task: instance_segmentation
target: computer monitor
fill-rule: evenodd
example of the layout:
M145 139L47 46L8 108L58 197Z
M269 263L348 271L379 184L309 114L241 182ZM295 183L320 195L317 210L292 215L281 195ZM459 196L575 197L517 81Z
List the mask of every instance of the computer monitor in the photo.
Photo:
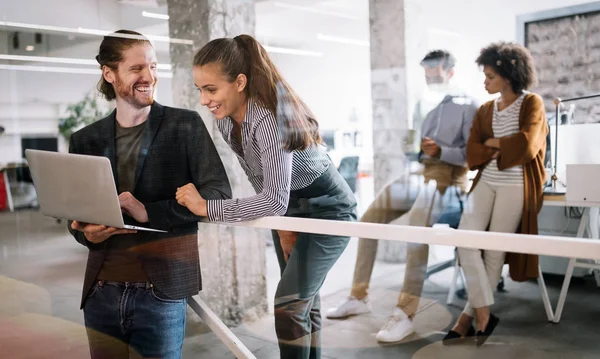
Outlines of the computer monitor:
M25 150L28 149L41 150L58 152L58 137L22 137L21 140L22 154L22 158L25 159Z
M321 132L321 136L323 141L326 145L329 151L330 150L335 149L335 131L331 130L325 130Z

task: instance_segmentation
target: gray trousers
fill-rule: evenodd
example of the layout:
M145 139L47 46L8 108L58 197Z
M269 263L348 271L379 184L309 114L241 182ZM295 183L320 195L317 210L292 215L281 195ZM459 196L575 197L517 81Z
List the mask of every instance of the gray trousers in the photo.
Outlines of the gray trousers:
M321 357L320 341L321 319L319 291L329 271L343 252L349 241L349 237L329 236L298 232L297 241L286 263L277 232L272 231L276 253L281 271L281 279L278 284L275 296L275 325L282 359L317 359ZM291 193L286 216L294 217L351 221L356 220L356 203L353 193L332 164L325 173L308 187Z
M480 180L469 196L460 222L459 229L467 230L484 231L489 228L489 232L515 233L521 221L524 196L523 186L517 185L492 185ZM468 295L468 302L463 312L474 318L474 309L494 305L493 291L500 278L505 258L505 252L464 248L458 248L459 259L466 278Z
M454 191L450 191L445 188L436 188L435 184L431 182L422 188L409 211L398 218L388 221L385 216L377 215L377 207L370 208L362 217L361 221L374 223L385 223L416 226L428 226L436 222L442 214L449 196L453 195ZM408 242L407 247L407 254L404 284L398 299L397 306L402 309L409 315L415 314L418 308L426 274L429 252L428 244L412 243ZM378 240L362 238L359 241L358 250L351 293L355 298L362 299L368 295L368 290L377 252Z

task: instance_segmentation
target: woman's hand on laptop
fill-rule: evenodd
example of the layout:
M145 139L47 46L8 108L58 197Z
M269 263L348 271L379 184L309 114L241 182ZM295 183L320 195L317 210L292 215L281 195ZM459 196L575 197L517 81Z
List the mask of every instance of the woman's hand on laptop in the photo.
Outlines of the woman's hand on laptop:
M198 216L207 217L207 202L199 193L193 183L189 183L184 186L177 189L176 195L176 199L179 204L186 207L193 213Z
M91 224L75 221L73 221L71 225L72 229L83 232L87 240L92 243L96 244L101 243L109 238L114 235L121 234L126 234L137 233L136 230L125 229L121 229L113 227L108 227L104 225Z
M129 192L124 192L119 195L119 200L122 211L126 214L130 216L140 223L148 223L148 215L145 206L139 201Z

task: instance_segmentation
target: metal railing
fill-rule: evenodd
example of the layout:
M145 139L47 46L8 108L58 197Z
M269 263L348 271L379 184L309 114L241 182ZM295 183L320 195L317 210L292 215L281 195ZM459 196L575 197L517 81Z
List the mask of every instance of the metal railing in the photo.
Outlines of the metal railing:
M531 254L596 260L600 259L600 241L591 239L556 236L501 233L399 225L312 219L281 217L265 217L257 220L230 224L214 223L220 225L244 226L248 227L275 230L281 230L328 235L333 235L430 244ZM231 331L220 320L198 296L189 299L189 305L238 359L252 359L256 358Z

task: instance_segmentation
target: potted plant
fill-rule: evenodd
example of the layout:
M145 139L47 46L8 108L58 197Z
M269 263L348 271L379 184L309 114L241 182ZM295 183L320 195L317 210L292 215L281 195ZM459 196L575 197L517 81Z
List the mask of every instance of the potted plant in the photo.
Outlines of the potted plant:
M67 107L65 117L59 119L59 131L68 143L71 135L78 130L104 117L108 114L108 111L101 109L98 105L97 97L91 91L79 103L72 104Z

